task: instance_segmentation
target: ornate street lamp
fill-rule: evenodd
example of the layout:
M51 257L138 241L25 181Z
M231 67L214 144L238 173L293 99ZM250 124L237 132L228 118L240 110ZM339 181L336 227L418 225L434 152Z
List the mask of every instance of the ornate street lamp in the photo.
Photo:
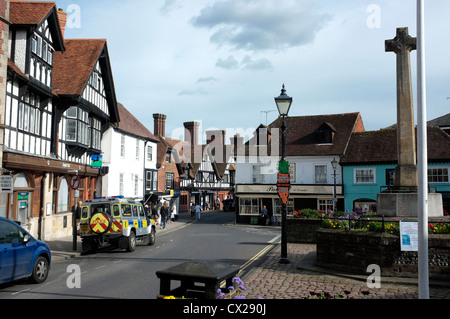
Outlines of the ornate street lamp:
M337 211L336 210L337 200L337 170L336 172L339 163L338 162L335 157L334 159L331 163L332 166L334 171L334 189L333 206L333 212Z
M287 127L286 122L293 100L293 99L286 94L285 85L283 84L281 95L275 99L276 104L281 118L282 118L282 158L279 165L278 184L277 184L279 196L282 201L282 227L281 250L281 257L279 262L283 264L288 264L289 262L287 255L287 204L289 196L290 186L289 164L286 160L286 131Z

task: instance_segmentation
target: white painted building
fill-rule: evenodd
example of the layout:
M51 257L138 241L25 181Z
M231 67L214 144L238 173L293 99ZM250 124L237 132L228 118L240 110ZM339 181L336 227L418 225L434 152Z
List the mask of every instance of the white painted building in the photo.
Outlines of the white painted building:
M157 180L158 175L157 164L157 149L158 139L122 105L118 104L120 120L119 126L113 125L107 130L102 139L103 160L103 166L108 168L108 174L102 177L102 187L101 196L105 197L121 195L132 199L145 201L152 191L157 191Z
M364 127L359 113L296 117L287 118L287 145L286 150L287 160L290 164L291 184L290 198L287 207L288 215L298 210L303 209L333 210L335 194L334 171L332 162L335 158L338 163L341 156L345 153L351 134L356 131L364 131ZM281 154L281 121L280 118L269 126L261 125L257 130L254 137L245 144L245 156L238 157L236 165L236 194L240 220L245 221L258 216L265 205L270 215L274 216L275 220L281 216L281 201L278 196L276 184L277 184L278 164ZM337 209L343 209L343 184L341 166L336 168L336 189Z

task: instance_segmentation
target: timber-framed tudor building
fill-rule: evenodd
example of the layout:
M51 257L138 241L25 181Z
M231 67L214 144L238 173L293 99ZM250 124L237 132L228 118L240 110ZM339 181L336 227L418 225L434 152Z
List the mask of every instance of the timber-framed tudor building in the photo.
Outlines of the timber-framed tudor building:
M117 123L119 119L113 79L106 40L64 40L64 32L67 15L62 10L58 10L54 2L10 1L8 63L3 133L3 175L12 175L13 193L1 193L0 204L0 216L18 221L33 234L44 240L66 236L72 233L72 214L77 201L92 198L100 191L98 182L101 177L101 171L91 168L91 155L102 155L101 144L102 136L111 123ZM81 182L77 190L71 188L71 178L77 174Z

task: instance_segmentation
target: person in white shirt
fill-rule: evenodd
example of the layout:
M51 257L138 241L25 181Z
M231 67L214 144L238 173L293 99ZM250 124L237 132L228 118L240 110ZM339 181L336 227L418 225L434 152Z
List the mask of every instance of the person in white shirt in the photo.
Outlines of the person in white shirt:
M171 215L170 217L172 222L175 222L175 220L177 212L176 204L174 203L173 203L171 211Z

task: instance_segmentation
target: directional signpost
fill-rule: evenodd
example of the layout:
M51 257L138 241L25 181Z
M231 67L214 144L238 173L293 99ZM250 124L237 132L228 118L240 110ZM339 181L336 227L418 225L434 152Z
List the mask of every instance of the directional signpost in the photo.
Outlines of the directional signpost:
M279 171L277 181L277 186L278 194L282 202L282 224L283 222L282 229L282 256L280 260L281 263L289 263L287 256L287 229L286 231L287 223L287 204L289 199L291 186L289 169L290 167L289 162L283 160L279 161Z

